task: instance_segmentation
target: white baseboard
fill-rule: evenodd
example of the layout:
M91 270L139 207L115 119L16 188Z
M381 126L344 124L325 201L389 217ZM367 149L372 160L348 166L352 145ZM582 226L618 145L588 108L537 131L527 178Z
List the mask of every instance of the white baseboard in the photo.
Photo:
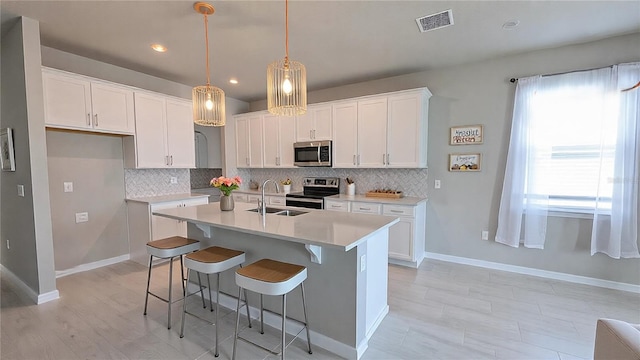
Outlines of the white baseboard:
M313 324L310 324L310 332L312 339L312 346L318 346L344 358L349 359L359 359L360 357L358 349L321 334L313 331ZM279 330L281 326L281 317L268 311L264 311L265 316L264 323ZM237 304L237 298L221 293L220 300L220 305L231 310L235 311ZM286 325L286 332L291 335L295 335L303 329L303 325L293 320L288 319ZM253 320L259 320L260 309L250 305L250 314ZM199 286L190 282L188 289L190 293L197 291ZM298 337L306 342L306 332L302 331ZM208 293L205 288L204 295L205 299L209 300ZM242 307L241 312L247 312ZM201 294L195 293L198 297ZM364 350L366 350L366 343Z
M58 271L56 271L56 278L62 277L77 273L95 269L106 266L125 261L130 259L130 254L126 254L119 256L86 264L82 264L72 268Z
M5 266L0 263L0 271L7 275L7 276L12 283L17 286L18 290L24 295L30 299L35 303L39 305L59 298L59 294L58 290L51 291L43 294L38 294Z
M431 259L480 267L504 271L534 276L551 279L612 289L625 291L635 293L640 293L640 285L629 284L594 278L576 275L531 268L512 265L474 259L448 255L428 252L425 252L425 257Z

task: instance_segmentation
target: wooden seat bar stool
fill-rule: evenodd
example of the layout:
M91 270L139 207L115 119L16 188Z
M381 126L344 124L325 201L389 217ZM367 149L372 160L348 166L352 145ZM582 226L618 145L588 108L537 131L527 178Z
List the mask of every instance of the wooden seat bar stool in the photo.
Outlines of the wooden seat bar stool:
M189 281L191 270L196 271L199 277L200 273L206 274L209 293L210 310L214 311L213 307L211 287L209 275L216 274L216 295L215 322L212 323L206 319L187 311L187 297L194 294L188 294L188 287L184 295L182 319L181 325L180 338L184 338L184 332L186 313L215 325L215 357L219 357L218 346L219 306L220 290L220 273L233 268L237 266L241 267L245 260L245 252L216 246L213 246L185 255L185 266L187 269L187 285ZM251 326L251 320L249 314L249 308L247 305L247 315L250 328Z
M302 331L302 328L287 345L286 342L286 332L285 328L286 318L286 295L300 285L301 290L304 318L304 327L306 331L308 347L308 353L312 354L309 326L308 321L304 288L304 281L307 276L307 269L303 266L278 261L269 259L262 259L236 271L236 282L239 287L237 307L238 312L240 308L240 300L243 289L252 291L260 294L260 317L261 321L260 328L260 333L264 333L263 327L264 323L263 295L282 296L282 311L281 315L282 319L281 332L281 359L285 359L285 348L294 341ZM277 355L279 354L267 348L252 342L239 336L238 332L239 322L239 317L237 314L232 359L235 359L238 338Z
M149 262L148 275L145 300L144 315L147 315L147 310L149 294L168 304L168 329L171 329L171 306L173 303L181 300L172 301L172 290L173 262L174 258L179 257L180 261L181 275L181 283L184 295L185 287L185 281L183 259L183 255L193 252L199 249L200 245L199 241L179 236L175 236L167 238L161 239L148 242L146 246L148 254L150 255ZM153 293L149 290L154 257L164 259L170 259L169 270L169 284L168 299L163 298L158 295ZM203 307L205 305L203 296Z

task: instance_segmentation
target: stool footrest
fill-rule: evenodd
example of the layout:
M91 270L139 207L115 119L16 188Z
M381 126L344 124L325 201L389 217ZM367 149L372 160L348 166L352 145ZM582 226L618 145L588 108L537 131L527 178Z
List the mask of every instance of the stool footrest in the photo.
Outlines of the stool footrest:
M246 326L245 328L238 332L238 336L237 337L238 339L267 351L274 355L279 355L282 353L282 349L278 352L275 351L262 345L256 343L243 337L239 335L245 330L246 330ZM286 348L297 339L302 331L305 330L306 324L297 334L293 336L293 337L290 341L286 343L285 348ZM280 348L280 344L277 344L276 348Z
M152 292L148 292L148 294L158 299L159 300L164 302L167 303L169 302L168 299L163 298L156 294ZM183 300L182 298L179 298L175 300L170 303L173 304Z

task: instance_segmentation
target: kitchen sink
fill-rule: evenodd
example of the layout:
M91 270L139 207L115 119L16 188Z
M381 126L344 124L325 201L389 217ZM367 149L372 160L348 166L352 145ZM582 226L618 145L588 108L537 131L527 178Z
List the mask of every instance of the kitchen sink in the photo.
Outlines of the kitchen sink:
M275 215L288 216L296 216L308 213L304 211L294 210L283 210L274 214L277 214Z
M273 213L277 213L285 210L278 208L266 207L265 212L270 214ZM250 209L246 211L261 213L261 209L259 208L254 208L256 209Z

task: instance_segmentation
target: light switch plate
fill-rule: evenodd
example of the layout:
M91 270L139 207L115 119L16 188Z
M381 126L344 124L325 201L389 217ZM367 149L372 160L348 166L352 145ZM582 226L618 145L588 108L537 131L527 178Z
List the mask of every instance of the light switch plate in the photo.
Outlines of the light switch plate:
M76 223L88 222L88 212L83 212L81 213L75 213Z
M487 240L489 239L489 235L488 231L482 231L481 236L482 240Z
M434 184L434 188L436 189L440 189L441 187L441 180L435 180Z
M64 192L73 192L73 182L64 182L63 184L64 188Z
M25 196L24 189L24 185L17 185L17 194L19 197L23 197Z
M177 184L177 177L171 177L170 179L170 183L173 184Z

